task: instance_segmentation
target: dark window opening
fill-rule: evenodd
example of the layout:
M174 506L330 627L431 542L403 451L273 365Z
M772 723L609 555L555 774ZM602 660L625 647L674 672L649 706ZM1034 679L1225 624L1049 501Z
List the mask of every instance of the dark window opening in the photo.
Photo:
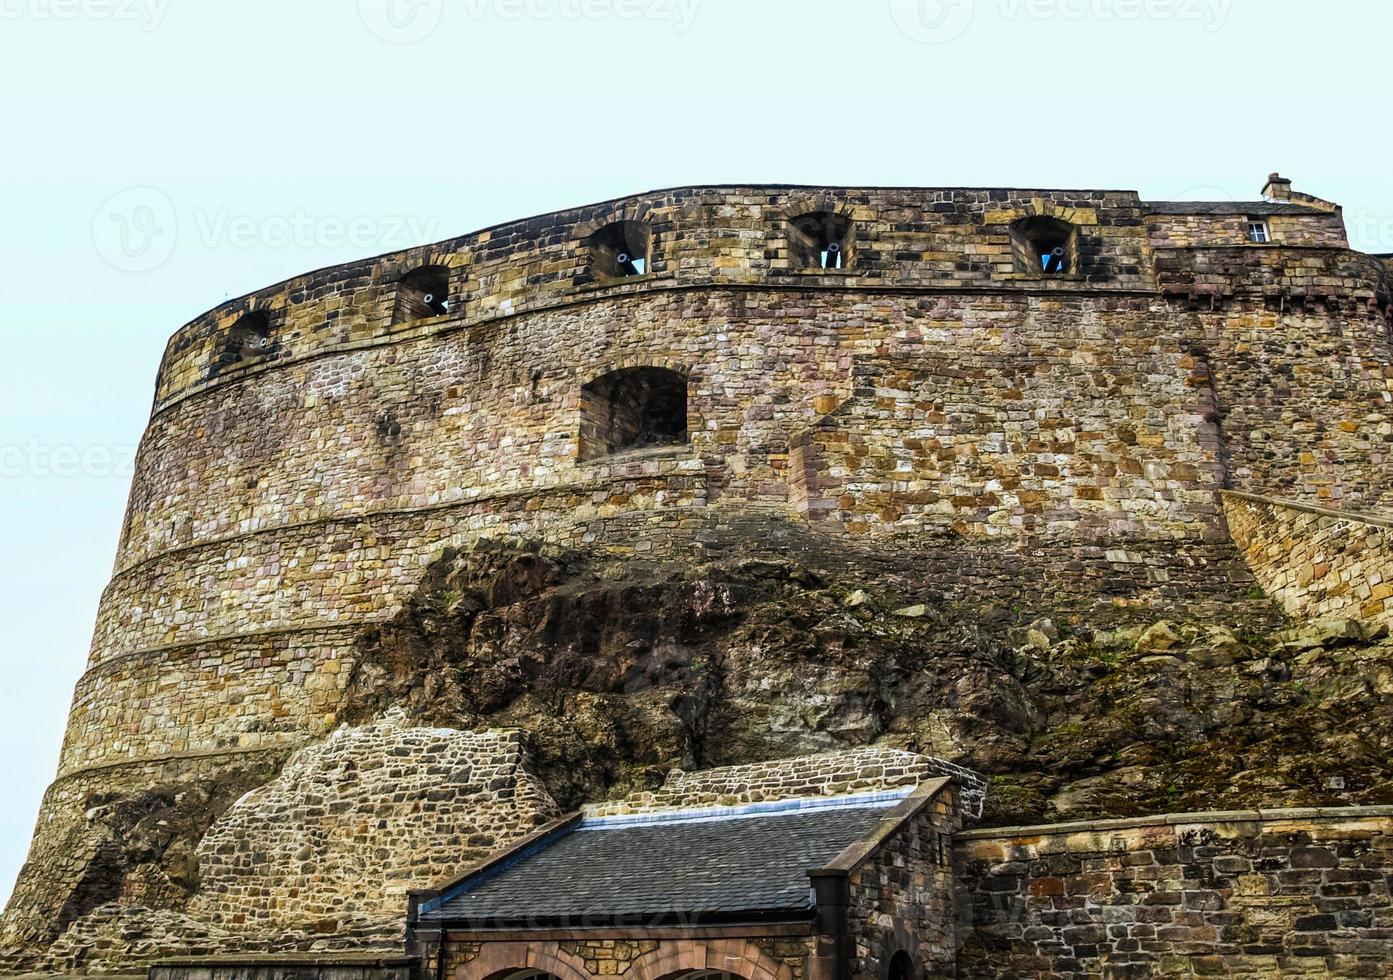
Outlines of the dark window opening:
M442 266L426 265L417 268L408 273L398 282L393 314L394 323L445 315L450 310L448 270Z
M635 221L620 221L606 226L593 234L588 241L591 257L592 270L597 279L606 280L646 275L649 271L651 234L646 223Z
M688 438L687 417L687 382L682 375L668 369L648 367L637 367L612 372L585 385L582 390L579 458L587 460L646 446L685 444Z
M1033 217L1018 221L1012 225L1012 237L1017 267L1021 272L1038 276L1065 276L1075 271L1076 229L1066 222L1051 217Z
M848 217L831 212L814 212L791 219L789 226L790 259L796 267L841 270L850 268L853 242L853 224Z
M230 328L227 338L225 353L223 360L224 364L232 364L264 355L270 351L272 346L272 329L269 316L265 311L253 311L245 314Z
M915 980L915 970L911 959L906 952L900 951L895 954L890 963L888 974L888 980Z

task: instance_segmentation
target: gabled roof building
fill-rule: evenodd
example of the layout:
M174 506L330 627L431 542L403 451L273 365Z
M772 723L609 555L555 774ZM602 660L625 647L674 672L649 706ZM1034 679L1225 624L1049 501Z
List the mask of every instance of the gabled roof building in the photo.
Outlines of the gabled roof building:
M736 777L759 802L666 807L654 799L592 809L556 820L441 886L411 895L407 947L421 958L427 975L454 980L571 980L618 975L644 980L826 980L853 976L926 977L950 967L958 942L952 890L951 841L981 785L972 774L920 776L914 771L934 761L904 754L905 767L855 768L856 759L836 754L798 761L808 772L789 780L783 791L749 791L756 766L700 774L713 784ZM811 765L822 765L821 779L809 779ZM862 789L850 790L859 774Z

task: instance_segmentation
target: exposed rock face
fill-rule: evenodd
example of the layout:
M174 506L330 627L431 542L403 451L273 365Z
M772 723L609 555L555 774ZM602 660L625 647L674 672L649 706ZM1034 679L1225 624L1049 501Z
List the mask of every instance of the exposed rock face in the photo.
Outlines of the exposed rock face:
M181 952L390 948L398 941L404 889L448 874L562 809L658 788L673 768L693 770L866 746L935 755L991 776L985 822L999 824L1235 807L1393 802L1393 647L1382 628L1336 619L1285 631L1265 599L1204 606L1177 607L1183 618L1156 620L1154 608L1044 594L1026 576L1001 605L975 588L948 595L924 586L917 562L866 564L855 554L788 540L782 549L714 548L708 562L659 562L497 541L446 555L425 570L421 586L390 622L363 631L343 693L342 729L280 762L151 793L85 798L89 818L70 846L84 869L73 893L36 899L34 922L50 921L54 932L28 942L50 949L9 958L10 968L110 970Z
M1025 622L1027 613L956 605L937 597L905 616L907 595L890 579L867 581L790 560L725 560L698 567L666 566L491 546L447 558L432 567L419 594L391 624L366 634L348 697L366 717L394 703L433 723L461 727L516 725L530 732L539 773L563 807L657 784L665 770L743 763L840 747L880 744L952 759L994 776L987 820L997 823L1265 805L1333 805L1393 801L1393 645L1357 624L1318 624L1303 632L1262 635L1213 623L1143 622L1097 631L1079 613ZM1245 627L1269 621L1256 601Z

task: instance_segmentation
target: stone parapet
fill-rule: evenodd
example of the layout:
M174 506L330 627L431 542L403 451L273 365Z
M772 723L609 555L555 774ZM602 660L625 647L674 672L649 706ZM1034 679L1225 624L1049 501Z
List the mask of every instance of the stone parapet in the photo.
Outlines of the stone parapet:
M1224 508L1233 537L1259 584L1294 617L1307 620L1331 617L1348 617L1376 623L1393 623L1393 517L1336 510L1239 492L1224 492Z

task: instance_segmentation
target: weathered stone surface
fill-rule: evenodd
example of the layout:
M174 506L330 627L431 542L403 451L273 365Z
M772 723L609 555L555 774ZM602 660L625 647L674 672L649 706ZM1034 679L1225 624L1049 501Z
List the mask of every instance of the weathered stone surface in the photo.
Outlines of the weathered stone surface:
M1149 205L1130 191L680 188L508 224L434 245L312 273L221 305L177 332L165 355L117 552L59 765L0 939L31 957L106 905L183 915L201 891L199 843L239 794L272 780L290 753L403 706L412 722L472 731L519 725L537 776L563 805L656 788L666 770L871 745L967 760L994 776L992 820L1126 814L1185 805L1371 801L1387 782L1387 647L1375 637L1296 650L1263 638L1282 623L1230 539L1217 489L1228 486L1354 510L1393 505L1388 263L1349 250L1338 213L1320 202L1269 208L1272 246L1246 246L1243 214ZM1280 516L1272 529L1292 555L1319 538L1294 588L1326 614L1375 618L1388 580L1373 530L1324 561L1335 536L1322 522L1297 529ZM624 370L664 372L686 387L685 438L597 456L597 381ZM613 279L589 251L593 235L614 221L645 222L650 263L636 279ZM802 268L795 218L821 210L855 226L843 270ZM1070 223L1070 274L1048 280L1021 258L1016 222L1039 219ZM1230 515L1259 582L1287 604L1289 563ZM206 804L150 803L201 779L213 792ZM1180 640L1134 653L1142 633L1164 618ZM423 266L446 285L449 308L418 296ZM173 832L137 828L147 811L174 808Z
M1225 494L1225 512L1235 540L1261 586L1283 605L1287 613L1301 620L1320 620L1319 624L1305 628L1289 641L1314 646L1334 646L1369 638L1369 629L1386 631L1393 622L1393 519L1290 504L1248 494Z
M359 727L342 727L325 740L297 751L274 780L244 796L212 826L197 847L200 888L186 909L190 916L230 931L266 934L297 928L331 934L340 930L341 920L374 919L389 925L400 920L408 888L445 877L559 814L540 782L529 773L519 732L471 732L409 726L399 710L383 720Z
M958 839L955 856L959 873L970 892L972 930L957 963L960 978L1108 976L1112 977L1213 976L1252 978L1273 976L1368 977L1393 975L1393 944L1388 941L1393 918L1393 807L1360 811L1199 814L1097 824L969 832Z

